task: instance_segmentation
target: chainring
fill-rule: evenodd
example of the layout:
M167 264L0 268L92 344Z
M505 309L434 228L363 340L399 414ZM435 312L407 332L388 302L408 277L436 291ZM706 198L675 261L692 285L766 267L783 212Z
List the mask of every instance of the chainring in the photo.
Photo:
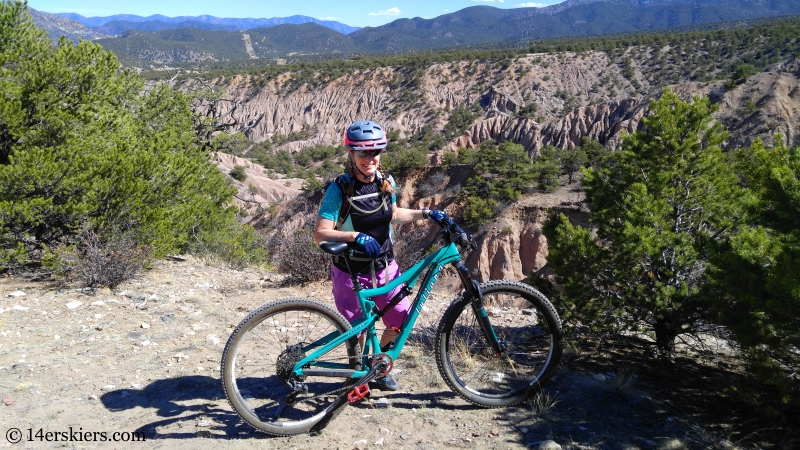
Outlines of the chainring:
M373 367L380 362L385 362L386 366L384 370L378 373L377 377L382 377L388 374L392 370L393 366L393 359L389 355L385 353L374 355L371 361Z

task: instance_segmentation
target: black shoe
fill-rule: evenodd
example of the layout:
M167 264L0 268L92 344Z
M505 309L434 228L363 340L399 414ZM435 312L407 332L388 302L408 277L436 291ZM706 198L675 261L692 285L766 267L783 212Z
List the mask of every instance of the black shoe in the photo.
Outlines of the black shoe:
M383 377L378 378L372 383L374 387L380 390L397 391L399 388L398 383L394 380L390 374L388 374Z

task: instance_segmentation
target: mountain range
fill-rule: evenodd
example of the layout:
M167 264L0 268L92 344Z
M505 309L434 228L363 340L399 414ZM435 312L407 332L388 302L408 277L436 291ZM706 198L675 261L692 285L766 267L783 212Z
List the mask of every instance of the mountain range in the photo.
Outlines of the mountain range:
M259 18L221 18L209 15L168 17L161 15L153 15L145 17L134 15L124 14L102 17L86 17L73 13L58 13L57 16L73 20L98 32L110 35L117 35L127 30L132 29L143 31L155 31L188 27L214 31L236 31L257 28L263 28L286 24L300 24L312 22L331 29L343 34L348 34L360 29L336 21L320 20L309 16L295 15L287 17Z
M386 53L393 54L450 48L471 48L492 43L507 45L541 39L639 32L769 17L800 15L800 2L793 0L568 0L562 3L542 8L501 9L488 6L474 6L431 19L400 19L382 26L357 29L335 22L346 29L338 30L332 25L306 16L266 19L222 19L211 16L181 17L117 15L103 18L86 18L73 14L61 14L64 20L71 18L93 26L92 32L119 36L97 40L101 45L117 54L123 64L139 66L280 57L293 54L351 53Z

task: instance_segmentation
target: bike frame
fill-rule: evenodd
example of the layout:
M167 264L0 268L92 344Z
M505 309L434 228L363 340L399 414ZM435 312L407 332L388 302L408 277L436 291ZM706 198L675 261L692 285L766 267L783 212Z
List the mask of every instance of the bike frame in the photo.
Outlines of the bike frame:
M294 365L294 375L299 376L314 376L352 378L358 379L366 375L370 368L369 356L378 353L389 357L392 362L399 356L434 285L445 265L449 263L455 266L464 285L466 295L473 299L473 307L481 325L496 351L500 352L500 346L483 307L482 298L478 284L470 279L469 272L461 259L457 246L450 238L449 233L444 233L446 245L417 263L397 278L381 287L368 289L356 282L355 293L364 315L352 324L352 328L343 333L333 332L319 340L302 347L305 353L312 352ZM376 304L371 298L388 293L403 284L412 290L427 269L415 299L392 348L382 352L375 325L380 318ZM361 370L350 369L349 364L317 361L321 356L363 332L367 333L361 357Z

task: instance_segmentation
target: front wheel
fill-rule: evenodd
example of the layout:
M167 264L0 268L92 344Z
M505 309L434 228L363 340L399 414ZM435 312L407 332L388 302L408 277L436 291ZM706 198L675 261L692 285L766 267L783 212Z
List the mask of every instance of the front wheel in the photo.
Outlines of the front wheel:
M275 435L291 435L317 430L323 427L347 405L346 396L339 395L353 380L348 378L305 376L293 377L292 368L318 345L327 342L351 328L346 319L337 311L326 305L310 299L283 299L263 306L246 317L232 334L224 350L221 368L224 391L234 410L248 423L256 428ZM314 361L316 365L323 367L339 367L346 370L360 367L358 344L355 336Z
M502 407L511 406L522 402L539 392L542 386L552 375L560 361L562 349L562 331L561 322L553 306L545 296L528 285L508 280L496 280L481 284L484 307L502 350L499 355L492 349L477 319L472 300L460 297L445 311L437 332L436 358L439 371L450 388L466 400L483 407Z

